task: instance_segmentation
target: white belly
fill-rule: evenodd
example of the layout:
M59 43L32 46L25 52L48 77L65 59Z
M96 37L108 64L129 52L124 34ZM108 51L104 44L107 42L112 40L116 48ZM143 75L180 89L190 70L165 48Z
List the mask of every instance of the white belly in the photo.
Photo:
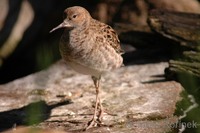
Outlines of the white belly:
M71 61L67 61L67 65L68 63L70 67L76 71L82 74L89 75L97 77L101 77L99 76L103 73L100 71L98 71L94 69L87 67L78 63Z

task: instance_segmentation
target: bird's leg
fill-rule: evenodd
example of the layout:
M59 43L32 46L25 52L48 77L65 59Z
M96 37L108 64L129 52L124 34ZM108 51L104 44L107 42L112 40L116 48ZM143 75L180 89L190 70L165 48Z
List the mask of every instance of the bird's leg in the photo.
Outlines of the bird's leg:
M100 97L98 98L99 102L98 103L100 111L97 117L98 122L102 123L102 119L104 111L103 112L103 108Z
M96 123L97 125L97 117L98 119L98 120L101 124L101 119L103 111L102 108L101 102L99 96L99 84L100 78L101 77L97 78L93 76L92 75L92 79L93 79L96 91L96 100L94 113L93 117L91 121L89 121L88 125L85 130L86 130L94 126L95 126ZM97 115L98 109L98 105L100 109L99 115Z
M99 78L93 77L92 76L96 90L96 97L97 95L96 100L96 104L98 104L94 107L98 106L97 109L99 109L99 114L98 112L97 119L100 124L102 119L103 113L103 107L101 103L101 100L99 96L100 87L99 86L100 80L100 76Z

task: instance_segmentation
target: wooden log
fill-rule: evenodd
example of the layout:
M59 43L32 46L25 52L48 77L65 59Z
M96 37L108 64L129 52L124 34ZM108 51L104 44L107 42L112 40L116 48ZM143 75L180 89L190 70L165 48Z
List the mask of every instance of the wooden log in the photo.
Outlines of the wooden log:
M157 33L162 35L167 38L174 40L180 44L188 47L188 48L194 50L192 51L187 51L183 52L183 55L179 61L175 60L170 60L169 63L169 70L176 73L179 72L184 72L200 77L200 14L187 13L170 11L158 10L152 10L150 14L148 19L148 23L153 31L157 32Z
M185 61L177 61L173 60L169 61L169 70L173 72L183 72L188 73L194 75L198 77L200 77L200 52L190 51L185 51L186 52L183 52L184 57L185 55Z
M169 66L169 70L176 72L183 72L187 73L200 77L200 63L198 62L190 62L178 61L172 60L168 63L170 64Z
M156 10L152 10L150 13L148 20L148 23L152 30L166 37L176 41L183 45L193 48L196 48L200 43L200 14L189 13L177 12L172 11Z
M191 51L185 51L183 54L192 61L200 62L200 53L199 52Z

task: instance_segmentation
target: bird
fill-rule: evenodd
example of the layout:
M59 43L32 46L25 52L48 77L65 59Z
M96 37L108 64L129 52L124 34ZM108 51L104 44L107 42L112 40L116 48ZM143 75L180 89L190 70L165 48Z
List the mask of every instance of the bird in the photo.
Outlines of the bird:
M89 121L84 129L86 130L90 128L94 127L98 125L100 126L102 122L103 113L104 113L102 104L99 96L100 88L100 80L102 74L113 70L119 68L123 66L123 60L122 55L124 52L121 47L119 39L117 34L112 27L108 25L93 18L90 14L84 7L78 6L72 6L64 10L63 17L63 22L51 30L50 33L60 28L64 28L63 34L62 34L59 45L59 49L61 56L68 65L73 69L81 74L90 75L93 81L95 87L96 93L96 100L95 104L94 113L92 119Z

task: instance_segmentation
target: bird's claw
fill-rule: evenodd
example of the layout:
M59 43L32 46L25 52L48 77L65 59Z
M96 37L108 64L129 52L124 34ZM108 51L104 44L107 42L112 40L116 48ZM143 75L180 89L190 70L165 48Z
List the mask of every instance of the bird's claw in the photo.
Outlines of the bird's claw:
M99 119L94 119L94 118L90 121L89 121L87 125L84 129L84 131L88 130L89 128L96 127L98 125L99 126L103 125L100 119L98 118Z

